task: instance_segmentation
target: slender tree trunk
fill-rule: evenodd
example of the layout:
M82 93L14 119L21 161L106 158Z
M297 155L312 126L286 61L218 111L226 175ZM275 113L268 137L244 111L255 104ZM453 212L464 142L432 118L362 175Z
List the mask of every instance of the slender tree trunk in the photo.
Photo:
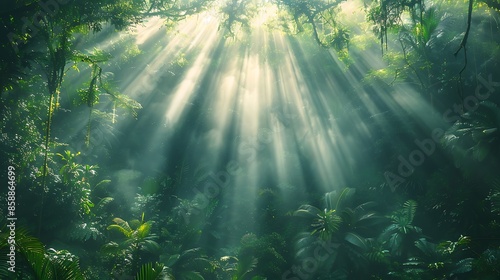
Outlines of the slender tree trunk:
M57 94L62 83L66 61L67 36L63 35L59 40L59 46L55 48L52 46L53 40L47 31L45 34L45 38L49 53L48 54L49 60L47 72L47 79L48 91L50 96L49 103L47 121L45 128L45 147L42 171L42 190L40 210L39 209L38 233L40 234L41 229L44 204L44 198L47 181L47 176L49 171L48 164L48 158L50 142L50 134L52 121L54 97Z
M308 15L308 20L311 25L312 25L314 37L317 42L320 46L324 46L324 45L321 41L319 37L319 36L316 25L314 21L314 16L312 15Z
M38 214L39 215L38 228L38 234L40 234L42 221L43 212L44 204L44 199L46 183L48 172L48 156L50 140L50 133L52 118L53 111L53 107L54 93L50 93L49 103L48 108L48 114L45 135L45 140L44 144L45 146L43 167L42 168L42 189L41 200L40 198L41 203L40 210Z

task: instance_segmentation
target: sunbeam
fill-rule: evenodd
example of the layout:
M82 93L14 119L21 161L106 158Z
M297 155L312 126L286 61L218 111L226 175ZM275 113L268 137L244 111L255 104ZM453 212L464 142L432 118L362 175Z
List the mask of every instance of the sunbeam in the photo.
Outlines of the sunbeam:
M409 98L410 89L398 88L407 94L389 96L381 89L373 88L370 93L359 86L359 78L356 73L365 73L367 68L381 68L386 66L373 50L359 55L364 62L353 67L354 71L345 71L346 66L335 53L263 27L263 18L269 17L269 10L260 14L261 19L255 22L251 33L239 39L224 38L218 30L218 25L211 13L189 18L177 26L173 35L166 36L160 18L153 18L136 28L131 35L142 51L147 53L133 68L117 73L124 93L141 101L146 110L129 129L132 134L147 127L148 137L141 135L131 135L129 141L137 142L133 151L128 146L125 157L128 167L140 171L141 176L151 176L165 168L178 168L178 161L195 162L196 168L206 173L195 179L200 184L212 174L225 174L226 187L216 191L205 200L223 200L232 210L226 217L228 222L243 232L255 231L255 224L247 227L240 223L255 206L263 189L279 187L287 200L295 199L287 194L291 187L326 192L344 187L356 173L359 162L364 160L363 147L373 136L373 131L363 117L382 114L386 109L416 111L428 110L417 97ZM347 88L355 88L363 106L349 112L349 119L344 117L349 99ZM316 67L317 63L311 52L323 55L339 70L326 72ZM123 169L116 176L130 173L130 169ZM182 68L175 69L176 63L182 63ZM193 193L204 193L195 188ZM220 246L230 246L221 242ZM131 197L133 192L129 186Z

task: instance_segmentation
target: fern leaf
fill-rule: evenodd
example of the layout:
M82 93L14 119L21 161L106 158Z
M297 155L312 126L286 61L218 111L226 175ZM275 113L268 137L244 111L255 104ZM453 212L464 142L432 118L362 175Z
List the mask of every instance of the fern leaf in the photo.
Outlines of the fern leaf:
M406 213L406 217L409 225L410 224L411 224L413 220L416 213L417 206L417 202L413 200L408 200L404 203L403 207L405 215Z
M118 230L118 231L123 233L126 237L130 237L133 232L132 228L130 227L128 223L120 218L115 218L114 217L113 222L117 223L115 225L111 225L106 228L109 230Z

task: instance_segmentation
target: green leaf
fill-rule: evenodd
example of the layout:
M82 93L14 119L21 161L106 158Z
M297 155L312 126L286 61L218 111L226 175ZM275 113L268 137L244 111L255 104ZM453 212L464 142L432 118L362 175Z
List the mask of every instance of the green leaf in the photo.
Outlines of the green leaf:
M83 280L85 279L83 275L79 266L78 258L72 258L75 256L69 257L71 258L63 257L54 258L50 261L54 264L55 270L54 268L55 275L54 279L69 280Z
M159 251L160 247L158 243L152 240L144 240L141 242L141 246L142 244L144 250L153 253L155 253Z
M130 237L132 235L133 231L132 229L127 222L120 218L114 218L113 221L114 223L115 221L116 225L111 225L106 228L109 230L117 230L123 233L126 237Z
M455 268L453 271L454 274L459 274L469 272L472 270L472 267L474 259L472 258L467 258L461 260L455 264Z
M55 270L53 263L51 263L49 258L48 258L44 256L46 255L38 253L30 252L25 255L25 256L33 270L38 280L39 279L53 279L54 277L54 268Z
M119 244L113 241L110 242L106 244L101 247L101 253L105 254L106 255L110 255L118 253L121 250Z
M107 228L107 230L115 230L119 232L120 232L127 237L129 237L131 236L133 232L126 229L119 225L109 225Z
M150 232L151 227L151 223L150 222L146 222L142 224L136 229L138 239L139 238L144 238L148 236Z
M98 202L96 206L96 210L102 210L106 205L114 200L114 198L110 197L105 197L103 198Z
M365 238L362 237L354 233L350 232L349 232L345 235L344 239L350 243L351 244L363 250L367 250L368 248Z
M415 241L415 246L419 249L427 256L434 259L438 257L437 245L433 243L429 242L424 238L420 238L419 240Z
M96 184L94 188L97 188L102 186L107 185L111 183L111 180L103 180L101 181L97 184Z
M309 205L301 205L298 210L296 210L293 214L294 216L310 218L313 217L315 217L323 212L319 208Z
M180 254L173 254L175 255L171 255L168 259L166 264L170 267L174 265L180 257Z
M412 223L413 220L416 213L417 206L417 202L413 200L408 200L403 204L403 208L406 214L406 217L409 224Z
M353 188L345 188L341 190L336 190L325 194L325 199L327 208L330 209L338 211L345 207L346 204L348 204L352 198L356 190Z
M154 265L151 263L145 263L147 264L142 265L140 270L137 274L135 278L135 280L158 280L163 279L163 275L165 268L164 264L156 263Z
M399 233L396 233L392 234L389 240L389 242L388 244L391 251L397 255L400 255L400 250L403 239L401 234Z

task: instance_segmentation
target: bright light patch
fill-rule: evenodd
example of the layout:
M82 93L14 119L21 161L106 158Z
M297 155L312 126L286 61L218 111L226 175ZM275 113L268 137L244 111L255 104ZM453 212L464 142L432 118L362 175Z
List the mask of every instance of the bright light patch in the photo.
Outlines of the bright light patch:
M216 42L217 34L214 24L195 30L195 38L193 38L192 42L188 48L188 51L202 43L204 45L200 53L178 87L173 92L173 97L167 109L166 117L167 122L175 124L177 123L184 109L188 103L191 97L198 89L199 83L206 71L211 59L211 55Z
M231 208L227 217L230 224L238 224L252 211L263 189L279 187L282 192L291 187L303 189L310 187L326 192L347 186L349 179L356 175L356 165L363 161L363 142L373 137L369 116L383 113L381 108L416 110L428 109L418 97L409 98L404 94L395 97L383 88L374 88L369 92L354 73L364 73L368 67L381 69L385 66L377 50L369 50L359 55L361 61L351 66L351 72L333 51L326 51L312 42L308 42L260 27L276 10L262 9L254 24L256 28L243 39L225 38L213 16L207 13L189 18L176 27L176 32L168 36L160 36L162 21L154 18L137 30L136 40L149 54L130 68L126 79L122 80L123 93L143 101L143 122L135 126L150 125L147 121L158 122L152 135L141 136L141 144L148 153L141 161L153 170L168 161L176 164L184 160L215 173L225 172L229 162L240 171L229 176L230 186L220 192L232 193L231 200L220 202ZM162 119L147 120L148 110L160 114ZM351 106L353 95L359 98L359 108ZM344 12L358 8L344 5ZM181 60L181 64L174 73L175 62ZM226 197L222 194L213 199Z
M152 36L161 30L165 33L165 29L163 29L164 25L164 20L158 17L153 17L144 23L140 25L139 25L135 28L136 40L136 44L140 45L147 41Z

